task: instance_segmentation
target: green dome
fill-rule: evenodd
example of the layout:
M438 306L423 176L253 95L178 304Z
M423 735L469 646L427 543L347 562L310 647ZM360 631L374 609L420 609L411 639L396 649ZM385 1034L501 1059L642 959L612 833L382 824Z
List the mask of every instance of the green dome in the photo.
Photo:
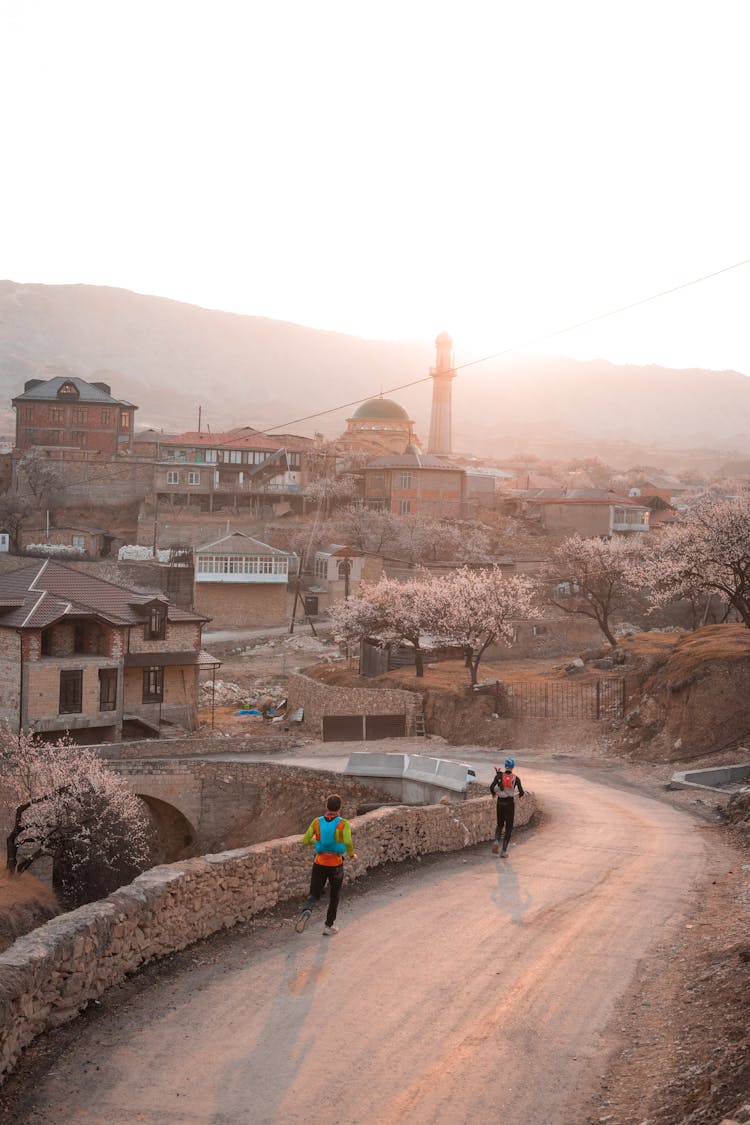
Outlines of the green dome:
M384 398L374 398L363 403L355 412L353 417L359 419L375 419L380 420L391 419L408 420L408 415L404 408L392 400Z

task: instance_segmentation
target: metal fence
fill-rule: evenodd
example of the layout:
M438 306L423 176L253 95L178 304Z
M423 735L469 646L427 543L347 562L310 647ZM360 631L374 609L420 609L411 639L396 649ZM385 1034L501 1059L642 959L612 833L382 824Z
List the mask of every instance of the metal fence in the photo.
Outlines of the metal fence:
M592 683L548 682L531 683L502 681L499 692L499 712L503 717L604 720L620 719L624 716L626 696L626 680L621 678L613 679L601 678Z

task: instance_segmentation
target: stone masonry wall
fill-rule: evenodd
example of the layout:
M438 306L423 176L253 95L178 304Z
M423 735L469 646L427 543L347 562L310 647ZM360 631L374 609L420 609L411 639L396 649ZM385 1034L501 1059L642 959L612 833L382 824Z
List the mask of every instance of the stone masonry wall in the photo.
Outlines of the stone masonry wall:
M253 736L227 736L220 734L198 734L177 738L152 738L114 743L102 743L95 748L102 758L121 760L131 760L169 758L215 754L241 753L250 751L271 753L290 749L302 745L299 737L290 731L265 735Z
M302 730L318 738L322 735L323 717L329 715L406 715L406 737L413 737L416 733L415 717L421 707L421 698L417 693L393 689L357 688L340 687L325 685L301 674L293 674L288 677L289 708L291 712L300 707L304 707L304 719Z
M145 963L186 946L286 900L302 897L307 892L311 855L294 836L154 868L105 899L56 918L16 941L0 958L0 1075L5 1075L15 1064L25 1046L40 1033L74 1019L83 1007ZM492 838L495 827L494 801L488 796L453 804L380 809L353 820L352 826L359 863L347 865L346 880L350 880L379 865L435 852L455 851ZM518 825L528 823L535 805L530 793L518 806Z

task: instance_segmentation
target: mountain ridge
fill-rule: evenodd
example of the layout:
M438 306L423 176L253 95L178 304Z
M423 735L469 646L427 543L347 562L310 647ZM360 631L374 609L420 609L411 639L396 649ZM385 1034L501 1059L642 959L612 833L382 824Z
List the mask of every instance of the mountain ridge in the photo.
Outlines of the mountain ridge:
M199 404L205 424L217 431L237 425L312 433L316 428L330 437L342 432L354 408L295 422L341 403L392 393L411 414L422 437L426 439L430 412L429 368L435 359L431 342L373 340L273 319L218 310L118 288L79 284L53 286L0 280L0 398L6 427L13 425L10 401L30 378L62 373L111 381L113 393L139 405L138 424L179 432L196 428ZM555 456L618 444L672 452L706 449L746 455L750 445L750 378L739 372L613 364L609 361L530 356L520 352L460 371L453 385L455 449L500 457L539 450ZM417 385L393 392L391 388L421 380Z

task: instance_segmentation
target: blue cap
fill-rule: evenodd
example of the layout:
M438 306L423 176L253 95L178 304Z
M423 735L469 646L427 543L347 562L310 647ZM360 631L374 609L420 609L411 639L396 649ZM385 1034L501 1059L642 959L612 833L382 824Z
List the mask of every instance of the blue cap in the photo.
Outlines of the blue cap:
M504 765L505 769L513 769L515 765L515 760L512 758L506 758Z

